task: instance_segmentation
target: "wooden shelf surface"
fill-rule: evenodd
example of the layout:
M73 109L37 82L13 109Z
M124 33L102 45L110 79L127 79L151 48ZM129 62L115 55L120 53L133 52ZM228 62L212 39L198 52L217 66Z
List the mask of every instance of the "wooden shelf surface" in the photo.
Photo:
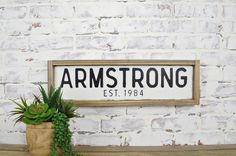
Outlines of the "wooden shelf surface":
M210 145L188 146L161 146L163 147L157 146L127 146L123 147L115 146L106 146L102 147L98 146L78 146L74 147L74 150L84 154L84 156L235 156L236 154L236 144L232 144L234 145ZM25 145L18 145L0 144L0 156L30 156Z

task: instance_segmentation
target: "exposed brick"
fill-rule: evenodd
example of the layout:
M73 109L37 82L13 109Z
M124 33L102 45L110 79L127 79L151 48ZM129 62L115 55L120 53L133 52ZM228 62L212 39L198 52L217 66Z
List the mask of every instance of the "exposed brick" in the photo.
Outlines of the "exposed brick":
M221 25L221 32L231 33L233 30L233 22L231 21L223 21L223 23Z
M106 116L110 116L117 115L115 116L125 115L126 113L126 108L124 107L114 107L116 108L112 107L96 108L89 107L83 108L81 107L77 109L77 112L81 115L87 116L88 115L95 115Z
M64 59L77 60L85 60L89 59L93 60L91 59L95 60L102 59L103 53L99 53L90 51L91 52L85 52L77 51L75 52L61 52L61 54L57 52L57 55L54 55L55 58L53 59L59 59L66 60Z
M235 126L236 120L235 116L228 116L230 115L226 116L218 115L217 116L213 115L207 115L209 116L205 116L201 118L201 122L202 124L201 126L203 130L228 130L235 129Z
M125 5L120 4L116 3L95 3L91 4L81 3L76 6L76 16L79 17L104 17L102 18L109 17L123 17L125 12Z
M236 22L232 22L232 32L235 33L236 33Z
M151 125L153 129L156 129L170 131L182 131L195 130L199 129L200 123L200 119L199 117L191 116L178 116L180 117L176 117L160 118L156 118L152 120L152 125Z
M207 145L219 144L223 144L224 142L224 136L223 132L216 131L213 131L209 132L201 132L199 135L199 139L202 144Z
M26 125L24 123L20 122L16 124L15 123L14 118L15 120L14 116L10 118L6 115L4 116L0 116L1 129L2 132L19 132L24 133L26 128Z
M144 20L135 20L113 19L102 19L101 24L101 31L104 33L140 33L147 32L148 28L148 22Z
M195 52L188 52L190 51L186 52L183 51L179 52L155 52L151 53L151 54L150 58L153 59L174 60L192 60L197 59L196 54Z
M219 23L218 23L214 21L197 21L196 23L196 27L195 31L196 30L195 32L200 33L216 33L220 31L220 28Z
M223 81L229 82L233 82L236 81L236 67L232 66L225 66L223 69Z
M18 133L14 132L14 133L5 132L1 132L0 135L0 144L26 144L25 133Z
M1 21L0 22L0 35L4 35L4 34L6 30L5 22Z
M175 4L175 16L178 17L204 17L215 18L217 17L217 13L218 9L217 10L217 5L200 5L196 4L194 5L190 3L184 3L186 4L181 3L180 3Z
M234 36L235 37L231 37L227 38L227 48L233 50L235 50L236 48L236 43L235 45L236 41L236 37Z
M0 53L0 69L2 69L3 61L3 55L4 54ZM1 82L1 78L0 80Z
M75 16L75 7L70 5L42 5L38 6L31 6L30 9L30 15L28 15L32 18L70 18Z
M10 67L16 67L14 66L21 67L30 67L43 68L47 68L47 61L50 60L64 60L69 59L71 60L76 59L74 60L83 59L101 59L102 57L102 53L88 52L90 53L80 52L81 51L76 52L56 51L55 50L49 51L42 50L40 53L28 52L21 53L11 52L5 52L3 56L4 58L4 65Z
M88 119L84 118L73 118L75 119L71 119L70 124L71 126L73 131L79 131L94 132L99 131L100 124L99 120Z
M81 116L70 121L70 128L74 131L73 143L82 145L105 146L113 145L118 146L159 146L175 144L180 145L196 145L200 142L204 144L234 144L236 127L235 95L236 91L235 68L236 64L235 41L236 26L235 17L236 0L200 0L196 2L192 0L171 0L167 1L139 0L109 0L81 0L0 0L0 113L1 130L0 143L14 143L25 144L25 124L19 124L14 127L13 118L8 119L8 114L16 105L8 99L15 99L22 95L31 100L33 93L38 94L38 86L33 84L42 83L47 90L47 60L102 60L106 59L127 60L139 59L158 60L200 60L201 68L200 74L201 80L200 86L201 92L200 105L190 106L114 107L96 107L78 108L77 113Z
M236 65L236 53L234 52L223 52L225 53L219 52L204 52L200 54L200 58L198 58L202 61L200 61L201 65Z
M76 42L77 43L76 45L77 49L86 49L103 50L119 50L124 48L124 43L121 37L119 36L78 36Z
M201 115L210 114L222 113L224 110L223 104L222 104L221 100L211 100L203 99L201 100L200 101L200 109Z
M191 33L214 33L219 31L219 28L217 23L212 21L208 21L184 20L152 20L150 23L150 32L166 32Z
M34 3L48 3L52 1L50 0L7 0L7 3L10 4L21 4Z
M78 20L74 21L57 21L53 22L52 26L54 34L67 34L65 35L72 34L93 34L98 32L99 31L98 26L99 25L98 20Z
M235 19L236 17L236 5L226 5L224 6L223 7L223 17L226 19Z
M14 67L16 68L8 68L2 71L2 82L9 83L9 82L11 83L15 83L26 82L30 79L28 79L29 73L29 69L27 68L18 68Z
M127 40L127 49L170 49L172 48L173 38L174 37L164 36L155 36L157 37L149 36L139 36L135 37L128 37Z
M127 6L127 16L130 17L170 17L173 10L173 9L172 5L168 4L135 4Z
M210 98L214 97L215 98L219 98L219 97L216 90L218 89L216 88L222 88L219 86L223 85L219 83L214 81L209 81L207 82L201 83L200 93L202 98Z
M82 135L78 134L80 135L75 135L75 144L78 145L82 145L99 146L105 146L116 145L120 146L121 142L121 139L119 135L108 135L104 134L90 135Z
M3 99L4 97L4 85L0 85L0 99Z
M219 84L215 90L215 93L212 95L215 97L225 97L223 98L228 97L235 97L236 95L236 84L227 84L221 83L223 84Z
M152 59L150 57L150 53L146 52L147 53L143 52L145 53L133 52L129 52L131 53L126 53L126 59Z
M174 107L170 107L160 106L158 107L128 107L127 110L127 114L134 115L167 115L174 114Z
M9 51L13 50L26 51L28 48L28 38L26 37L12 37L2 36L0 39L0 50Z
M102 120L102 131L110 132L115 131L137 131L142 129L146 127L148 123L146 122L144 121L146 120L136 118L132 119L127 119L123 118L121 119L114 119L106 120Z
M27 11L27 7L23 6L18 6L14 7L0 7L0 19L21 19L26 17Z
M52 33L51 30L51 22L47 21L7 21L6 24L6 28L7 28L5 33L8 35L18 36L19 35L24 35L47 34L45 35ZM16 26L17 24L17 28Z
M61 2L75 2L76 1L76 2L80 2L80 1L83 2L83 0L64 0L62 1L62 0L51 0L52 3L61 3ZM88 2L93 1L93 0L88 0ZM94 0L94 1L96 1Z
M73 37L65 36L33 36L35 37L30 37L29 45L31 50L37 51L42 50L72 50L73 48Z
M150 23L150 32L194 32L195 30L195 23L194 21L184 20L152 20Z
M220 38L217 36L206 36L202 37L198 36L178 36L175 43L175 47L178 49L210 49L217 49L219 48Z
M224 104L225 110L227 113L236 113L236 100L232 100L228 99L230 100L224 100Z
M16 104L11 101L6 99L7 100L0 100L0 115L8 115L11 110L13 110L16 105L14 105Z
M226 132L225 137L225 144L236 144L236 132L235 131L231 132L229 131L230 132Z
M223 73L221 68L213 66L206 66L208 67L204 67L200 68L201 76L201 80L202 82L209 81L222 81L223 79L222 75Z
M171 145L172 143L173 138L173 134L166 132L161 132L157 131L155 132L143 133L139 134L135 134L127 137L126 140L130 146L156 146Z
M196 132L190 132L186 133L185 131L184 133L182 132L178 133L177 133L174 135L175 139L175 144L178 145L197 145L199 139L198 137L198 133Z
M29 81L34 83L38 83L39 82L44 83L48 81L47 72L48 72L46 68L30 68L29 73Z
M180 114L195 115L199 115L200 111L199 105L195 106L176 106L175 113L179 115Z
M21 97L19 96L23 96L28 99L31 98L33 98L33 94L38 95L39 95L38 87L36 85L30 84L6 84L5 87L5 98L8 99L15 99Z
M35 53L28 52L20 53L10 52L6 52L8 53L4 53L4 65L9 67L13 67L18 66L18 67L27 66L34 66L36 65L43 66L43 64L44 64L46 68L47 63L45 61L45 64L40 61L40 60L42 56L41 57ZM49 56L48 54L47 56Z

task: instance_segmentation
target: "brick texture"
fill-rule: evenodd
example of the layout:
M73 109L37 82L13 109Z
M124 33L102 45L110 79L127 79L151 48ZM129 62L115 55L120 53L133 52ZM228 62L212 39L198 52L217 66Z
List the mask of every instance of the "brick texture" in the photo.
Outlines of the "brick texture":
M109 145L140 146L187 145L210 144L235 144L236 136L236 26L236 0L170 0L166 1L160 0L57 0L0 0L0 107L0 143L7 144L25 144L25 126L21 124L14 126L13 120L8 118L8 113L14 106L10 99L18 99L21 95L30 100L33 93L38 94L37 84L42 84L47 90L47 60L52 60L127 59L142 59L187 60L200 59L201 94L200 105L195 106L147 107L136 107L80 108L76 111L80 117L71 119L70 126L74 133L73 144L105 146Z

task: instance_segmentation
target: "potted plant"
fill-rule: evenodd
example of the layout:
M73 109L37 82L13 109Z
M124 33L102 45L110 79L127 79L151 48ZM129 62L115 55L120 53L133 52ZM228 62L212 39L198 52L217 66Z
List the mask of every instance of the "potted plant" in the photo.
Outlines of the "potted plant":
M72 133L69 128L69 118L76 117L75 111L76 109L71 102L65 101L62 99L62 95L61 88L55 88L51 86L47 94L45 90L40 84L39 89L41 94L41 98L34 95L35 98L31 104L28 104L25 98L20 97L20 102L13 101L18 106L10 113L11 117L16 115L16 122L22 122L26 124L26 136L27 146L31 155L34 156L54 156L59 155L66 156L70 156L79 155L72 152L71 139Z

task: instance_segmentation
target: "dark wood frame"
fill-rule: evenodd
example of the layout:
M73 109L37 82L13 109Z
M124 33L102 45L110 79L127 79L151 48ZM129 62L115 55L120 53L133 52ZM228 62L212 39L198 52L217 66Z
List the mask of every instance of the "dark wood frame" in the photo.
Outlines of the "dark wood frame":
M199 104L200 92L200 80L199 75L200 77L199 70L199 60L51 60L49 61L48 62L48 86L53 85L54 85L54 67L59 66L79 66L77 65L84 66L106 66L110 65L115 66L121 66L119 65L128 66L140 65L145 66L154 65L158 65L185 66L193 66L193 98L191 99L186 99L174 100L170 99L166 100L112 100L114 101L109 100L105 101L106 100L83 100L79 101L75 100L73 101L77 106L84 107L89 107L94 106L98 107L103 106L144 106L165 105L194 105Z

